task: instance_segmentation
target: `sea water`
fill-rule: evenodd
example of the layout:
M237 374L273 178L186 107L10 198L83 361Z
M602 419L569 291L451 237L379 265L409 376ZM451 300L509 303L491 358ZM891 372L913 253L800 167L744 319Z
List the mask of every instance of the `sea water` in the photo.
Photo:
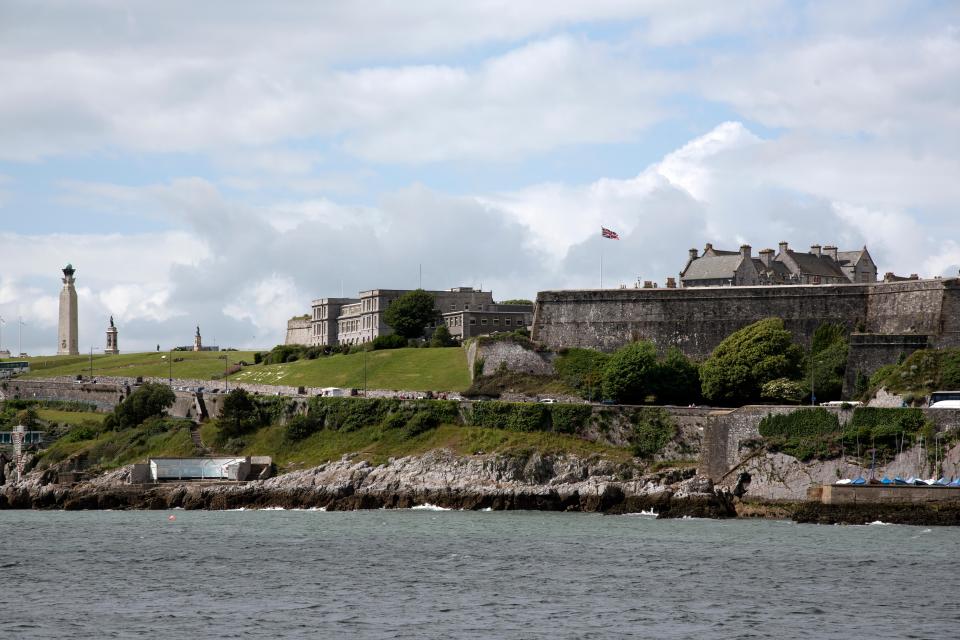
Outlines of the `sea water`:
M957 638L960 617L960 529L895 526L819 526L770 521L657 520L649 517L531 512L471 512L420 510L340 512L306 511L177 511L87 512L0 511L0 638L492 638Z

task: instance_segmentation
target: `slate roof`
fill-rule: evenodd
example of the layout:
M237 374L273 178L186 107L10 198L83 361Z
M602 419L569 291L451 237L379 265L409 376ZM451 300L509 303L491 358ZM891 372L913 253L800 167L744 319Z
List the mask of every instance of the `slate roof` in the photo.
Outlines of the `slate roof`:
M759 258L753 258L753 262L759 274L766 274L771 271L773 279L778 282L784 282L788 280L791 274L789 269L783 262L773 260L768 268Z
M837 251L837 260L842 265L844 264L855 265L859 260L865 250L858 250L854 251Z
M707 280L733 278L735 273L743 258L738 252L734 254L702 257L692 260L680 277L684 280Z
M799 253L788 249L788 254L798 265L802 273L810 275L842 278L846 279L847 275L843 271L838 263L828 256L824 255L818 257L817 255L809 253Z

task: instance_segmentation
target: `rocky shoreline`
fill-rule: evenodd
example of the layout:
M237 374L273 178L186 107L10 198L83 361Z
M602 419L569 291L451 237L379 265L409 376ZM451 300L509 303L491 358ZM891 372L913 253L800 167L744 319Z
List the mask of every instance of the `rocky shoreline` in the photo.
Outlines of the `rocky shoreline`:
M330 510L405 508L427 504L450 509L532 510L613 513L655 512L662 518L681 517L736 518L733 494L715 489L709 479L697 476L690 469L635 476L633 467L597 458L585 459L569 455L543 456L535 453L527 457L482 455L461 457L443 449L418 456L394 459L380 466L348 458L264 480L242 483L168 483L160 485L130 485L128 467L86 481L69 485L53 484L56 473L34 471L21 482L0 487L0 509L156 509L319 508Z
M641 475L632 466L603 459L561 455L498 456L492 455L458 456L447 450L435 450L423 455L394 459L380 466L346 456L341 460L267 479L243 483L180 482L155 485L129 485L130 468L122 468L76 484L55 484L56 470L33 470L20 483L0 485L0 509L94 510L99 509L261 509L266 508L344 510L373 509L400 509L423 505L460 510L528 510L617 514L656 513L659 518L762 518L821 524L867 524L878 521L895 524L929 525L960 525L960 502L934 505L894 504L825 505L815 501L773 501L743 496L743 487L717 488L708 478L696 475L694 469L676 469Z

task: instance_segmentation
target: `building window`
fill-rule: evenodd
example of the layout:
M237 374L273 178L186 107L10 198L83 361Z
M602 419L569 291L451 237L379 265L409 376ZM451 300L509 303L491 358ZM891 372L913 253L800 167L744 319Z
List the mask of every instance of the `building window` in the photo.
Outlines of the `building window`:
M471 325L475 325L476 323L476 319L474 318L470 318L469 324Z
M487 318L482 318L481 320L481 324L484 325L488 324L487 323Z
M493 318L493 324L495 325L499 325L499 318Z
M511 324L511 320L508 318L504 320L505 327L506 326L510 326Z
M464 310L469 310L469 304L464 304Z

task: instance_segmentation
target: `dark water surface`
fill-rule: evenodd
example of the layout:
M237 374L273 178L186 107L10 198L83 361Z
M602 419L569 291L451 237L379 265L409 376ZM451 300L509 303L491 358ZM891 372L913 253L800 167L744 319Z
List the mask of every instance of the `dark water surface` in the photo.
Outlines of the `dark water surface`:
M68 512L0 511L0 638L212 638L216 637L309 638L960 638L960 529L893 526L818 526L766 521L657 521L647 517L525 512L446 512L410 510L353 512L282 511Z

